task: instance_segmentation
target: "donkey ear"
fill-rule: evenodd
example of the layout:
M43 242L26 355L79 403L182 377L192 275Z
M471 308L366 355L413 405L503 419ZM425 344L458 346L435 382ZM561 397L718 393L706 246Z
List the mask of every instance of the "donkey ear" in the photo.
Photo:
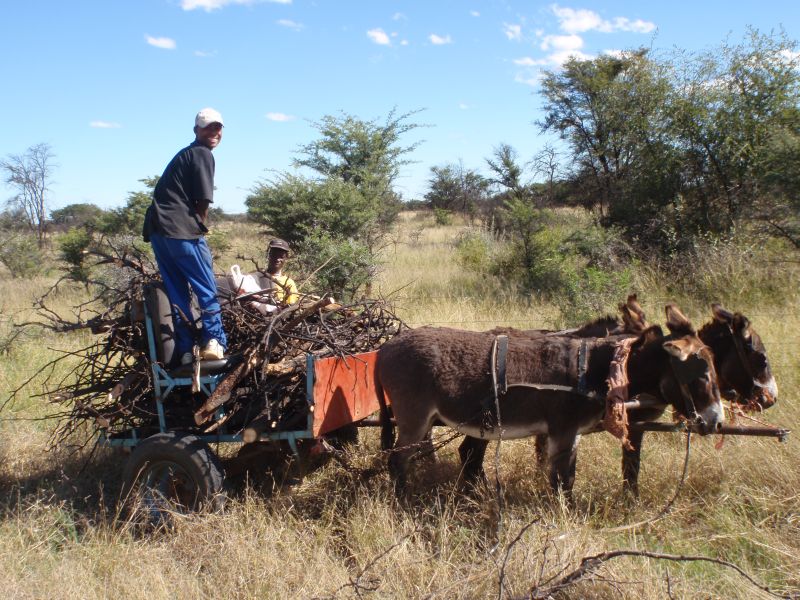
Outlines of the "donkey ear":
M626 305L620 305L620 309L622 313L622 317L624 325L624 330L626 333L641 334L648 326L642 315L639 314L633 311Z
M692 346L691 342L685 339L677 339L662 343L663 348L671 355L677 358L681 361L685 361L693 352Z
M642 323L644 327L648 326L645 315L644 311L638 301L637 294L631 294L627 299L626 305L630 310L633 314L637 315L639 319Z
M734 319L734 315L722 307L722 305L718 303L714 303L711 305L713 318L717 321L723 324L731 325Z
M674 334L687 334L694 333L693 327L688 319L674 303L670 303L665 308L668 329Z
M751 326L749 320L745 316L740 313L736 313L733 317L733 328L736 333L740 333L743 339L747 340L752 336L751 330Z

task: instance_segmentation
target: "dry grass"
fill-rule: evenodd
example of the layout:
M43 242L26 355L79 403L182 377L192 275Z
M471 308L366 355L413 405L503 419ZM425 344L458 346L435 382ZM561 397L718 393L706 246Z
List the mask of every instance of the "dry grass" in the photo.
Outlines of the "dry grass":
M50 423L6 420L0 424L0 589L12 598L247 598L252 597L497 598L503 569L503 598L522 597L534 586L576 567L582 557L620 548L712 557L735 563L765 585L785 593L800 590L800 451L795 436L786 444L750 438L728 438L718 451L714 439L693 439L689 475L671 515L647 527L618 533L607 529L656 515L674 492L682 469L684 438L669 434L651 434L645 442L639 502L630 502L620 493L619 448L609 435L586 436L581 443L574 510L549 495L543 478L534 465L532 440L502 443L499 468L506 501L499 530L497 502L491 485L470 498L453 492L458 466L454 443L439 453L439 461L417 463L412 476L415 497L405 504L395 501L385 473L364 482L334 462L313 473L299 486L266 492L247 489L233 497L224 514L201 514L179 519L170 530L141 531L114 513L124 455L106 451L83 473L81 457L66 452L44 454ZM380 286L383 293L395 291L401 317L414 324L446 322L455 327L481 330L500 324L534 327L553 326L559 317L555 306L525 305L463 272L454 259L452 241L458 227L434 227L426 218L406 214L388 254ZM722 565L625 557L604 564L595 577L570 588L562 597L608 598L771 598ZM781 389L781 400L762 418L797 430L800 414L794 401L800 367L796 346L800 340L800 299L779 311L742 306L766 342ZM22 340L0 359L0 390L3 396L54 354L48 347L80 344L74 340L47 336ZM20 282L3 279L1 338L8 330L8 318L20 319L46 281ZM351 460L362 467L377 456L377 432L368 431ZM41 401L23 398L2 417L41 415ZM644 294L645 308L655 321L661 321L662 297ZM696 323L708 320L707 308L688 308ZM261 241L250 233L237 242L243 251ZM486 458L490 481L494 479L493 445ZM65 305L81 296L78 288L58 300Z

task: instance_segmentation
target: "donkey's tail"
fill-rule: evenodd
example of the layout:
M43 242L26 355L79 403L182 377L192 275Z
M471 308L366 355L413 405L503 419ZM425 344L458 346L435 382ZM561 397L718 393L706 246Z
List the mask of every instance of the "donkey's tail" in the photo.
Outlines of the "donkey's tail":
M374 371L374 378L375 390L379 405L381 430L381 448L383 451L393 449L395 440L394 429L392 422L392 416L390 407L387 404L383 387L380 381L378 364Z

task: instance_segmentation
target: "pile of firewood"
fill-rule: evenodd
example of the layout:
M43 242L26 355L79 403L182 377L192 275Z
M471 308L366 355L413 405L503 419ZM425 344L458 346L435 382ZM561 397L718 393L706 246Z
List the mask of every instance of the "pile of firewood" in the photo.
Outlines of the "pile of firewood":
M222 301L222 317L228 340L228 356L237 357L236 365L223 378L210 398L187 387L176 388L164 404L170 426L211 432L222 423L213 416L224 403L226 428L233 433L293 428L304 424L307 412L305 368L308 353L318 356L345 356L376 349L405 326L381 300L364 300L344 306L324 295L302 294L300 301L266 316L253 308L248 299ZM125 435L133 427L144 433L155 430L158 422L141 305L145 286L161 279L149 257L128 247L121 249L107 246L91 252L95 267L106 267L105 275L88 282L87 287L97 292L93 299L74 307L70 318L50 308L50 297L70 279L67 275L37 302L40 319L20 326L46 328L60 333L88 329L97 335L89 346L67 352L42 367L10 396L9 402L35 383L43 391L34 394L57 407L50 415L58 420L50 442L52 446L67 443L80 447L93 443L102 429L108 436ZM55 373L66 371L66 376L55 377ZM68 369L58 368L66 361Z

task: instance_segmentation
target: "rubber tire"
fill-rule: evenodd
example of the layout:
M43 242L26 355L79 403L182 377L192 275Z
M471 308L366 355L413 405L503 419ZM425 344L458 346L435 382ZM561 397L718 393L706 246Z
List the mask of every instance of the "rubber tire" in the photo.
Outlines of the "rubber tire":
M145 439L134 449L124 469L123 478L122 499L131 510L144 509L148 514L149 520L164 521L171 512L187 513L205 508L220 510L224 507L226 498L224 494L224 472L220 460L207 444L195 435L183 432L172 431L153 435ZM149 485L151 478L159 478L163 488L156 494L149 493L157 487ZM167 483L165 475L170 478Z

